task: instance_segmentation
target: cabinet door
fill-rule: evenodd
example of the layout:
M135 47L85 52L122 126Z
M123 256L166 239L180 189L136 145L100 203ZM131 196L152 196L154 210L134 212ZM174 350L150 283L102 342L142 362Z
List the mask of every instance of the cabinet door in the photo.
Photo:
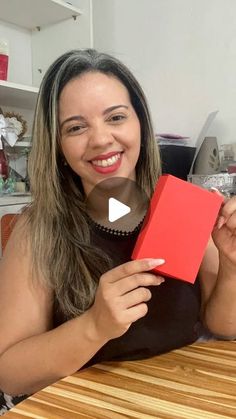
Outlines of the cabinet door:
M25 205L26 204L15 204L17 205L12 205L0 206L0 219L1 221L1 217L5 214L12 214L19 213L21 210ZM1 223L0 225L0 259L2 255L1 237Z
M33 85L38 86L40 85L42 78L48 68L54 60L67 51L74 49L87 48L92 47L92 37L90 17L89 4L87 1L83 3L83 15L79 16L76 20L72 18L62 22L49 26L43 27L38 31L32 31L32 63Z

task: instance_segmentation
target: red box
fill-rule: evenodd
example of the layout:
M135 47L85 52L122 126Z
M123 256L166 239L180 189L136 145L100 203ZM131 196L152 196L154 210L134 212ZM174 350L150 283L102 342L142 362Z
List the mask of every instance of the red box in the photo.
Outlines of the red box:
M180 179L170 175L162 175L158 180L142 230L140 232L133 251L132 259L151 258L161 258L165 259L166 263L152 270L156 273L189 282L194 284L206 248L219 211L223 201L223 197Z

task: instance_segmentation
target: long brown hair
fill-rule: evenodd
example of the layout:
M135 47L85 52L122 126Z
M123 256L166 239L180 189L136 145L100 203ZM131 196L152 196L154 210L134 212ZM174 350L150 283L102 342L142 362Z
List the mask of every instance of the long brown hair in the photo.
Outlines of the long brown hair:
M99 277L111 266L108 258L105 253L90 244L90 232L85 209L85 199L81 182L79 176L74 173L70 167L64 164L60 143L60 136L58 120L58 104L62 88L72 79L78 77L85 72L98 71L117 78L128 90L132 104L140 122L141 128L141 151L136 167L136 180L139 186L144 189L148 196L152 195L157 178L160 173L160 159L153 131L150 115L145 96L139 84L128 68L112 56L90 49L85 50L74 50L66 53L57 59L50 67L46 73L41 84L36 108L33 131L32 147L29 159L29 176L33 200L28 212L32 252L32 267L35 277L40 272L47 285L53 289L59 309L67 318L71 318L84 312L92 304Z

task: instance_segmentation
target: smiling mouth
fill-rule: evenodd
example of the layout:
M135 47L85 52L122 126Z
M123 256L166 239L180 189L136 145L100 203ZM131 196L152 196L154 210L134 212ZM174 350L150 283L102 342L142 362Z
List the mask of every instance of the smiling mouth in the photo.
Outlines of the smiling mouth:
M121 157L121 153L118 153L112 156L107 159L99 160L95 160L91 161L91 164L95 166L102 167L108 167L114 165Z

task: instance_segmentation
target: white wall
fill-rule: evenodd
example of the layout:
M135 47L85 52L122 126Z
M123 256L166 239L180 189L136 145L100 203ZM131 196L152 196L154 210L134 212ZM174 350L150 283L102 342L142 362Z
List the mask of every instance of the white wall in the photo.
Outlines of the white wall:
M227 143L236 142L236 0L93 0L94 26L94 47L115 55L129 65L143 86L149 100L156 132L174 132L180 134L189 135L195 140L208 113L219 108L219 112L209 131L209 135L216 135L220 143Z

